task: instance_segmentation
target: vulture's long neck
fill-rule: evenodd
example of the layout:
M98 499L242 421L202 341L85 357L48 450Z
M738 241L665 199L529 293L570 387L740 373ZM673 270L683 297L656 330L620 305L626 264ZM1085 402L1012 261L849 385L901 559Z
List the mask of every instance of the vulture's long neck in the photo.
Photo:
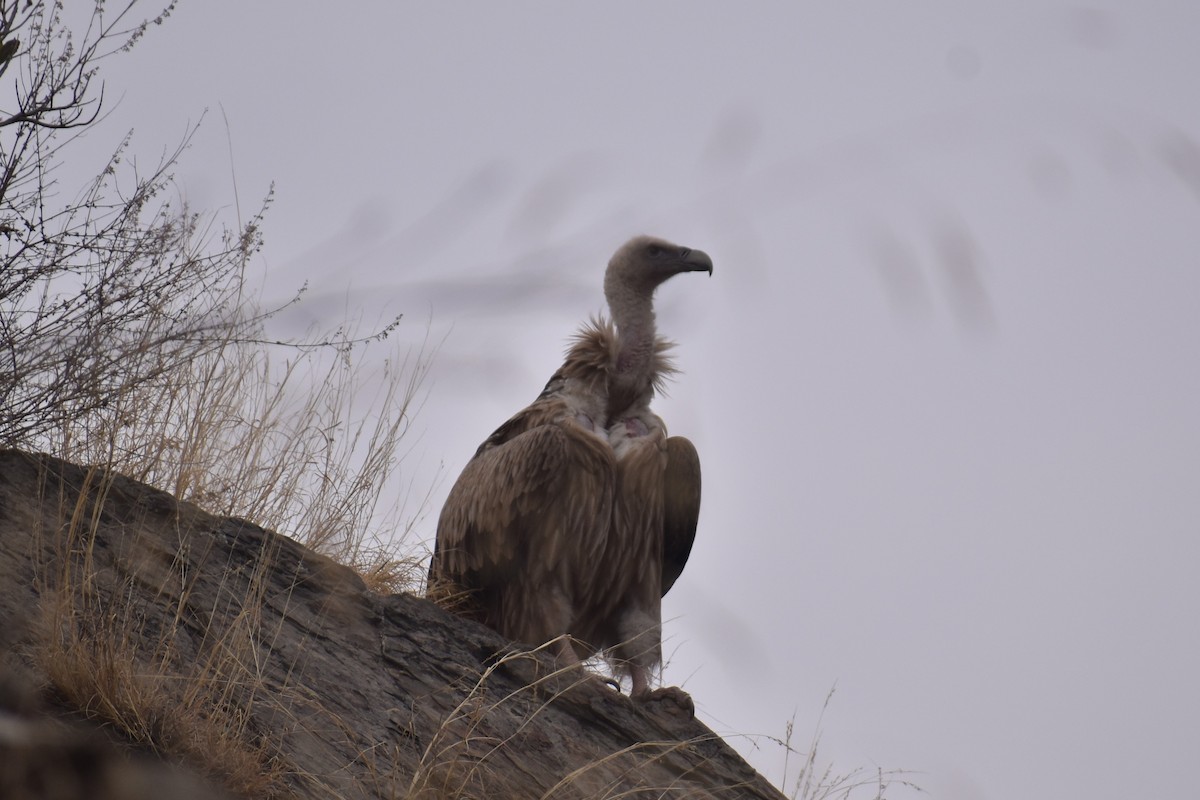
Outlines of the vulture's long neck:
M656 331L652 289L648 292L640 292L628 286L618 284L606 286L606 295L618 336L617 362L609 389L609 422L618 416L643 395L654 382L656 367Z

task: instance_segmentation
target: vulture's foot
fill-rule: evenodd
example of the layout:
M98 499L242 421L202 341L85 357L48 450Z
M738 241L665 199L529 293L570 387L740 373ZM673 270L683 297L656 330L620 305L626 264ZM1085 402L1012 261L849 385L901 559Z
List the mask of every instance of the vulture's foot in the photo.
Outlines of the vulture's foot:
M662 708L674 716L684 715L688 718L693 718L695 713L695 705L690 695L679 687L669 686L645 692L636 698L640 703L647 704L654 703L656 707Z

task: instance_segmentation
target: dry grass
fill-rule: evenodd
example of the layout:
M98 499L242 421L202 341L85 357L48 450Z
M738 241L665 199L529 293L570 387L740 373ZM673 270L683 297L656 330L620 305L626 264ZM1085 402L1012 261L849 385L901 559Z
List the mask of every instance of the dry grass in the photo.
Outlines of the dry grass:
M527 662L536 671L538 662L535 653L513 653L504 656L485 670L465 693L462 699L442 722L424 750L404 796L410 800L458 797L487 798L490 794L489 758L512 739L515 733L501 740L481 730L489 715L506 703L511 703L520 693L535 696L554 682L570 676L566 670L559 670L533 680L515 693L509 693L496 700L487 700L488 680L497 670L512 666L515 661ZM569 683L551 691L549 698L540 699L532 711L526 714L518 730L522 730L536 718L551 700L573 684ZM551 642L539 650L551 648Z
M107 472L92 468L88 484L73 502L60 506L62 523L57 530L32 532L40 539L51 538L55 560L42 566L39 590L42 601L41 631L31 654L48 682L47 691L61 705L109 730L122 740L188 766L238 796L269 798L287 796L283 781L285 770L269 735L256 732L250 724L250 711L263 693L261 677L254 670L261 598L252 590L231 625L221 631L205 631L203 652L191 657L184 654L183 620L188 577L179 569L180 591L172 598L162 592L156 600L171 603L165 614L151 615L133 601L135 574L112 585L112 576L101 576L93 558L107 486ZM258 576L250 584L261 589L265 582ZM162 625L158 620L173 615L173 624Z
M527 796L547 800L566 797L611 800L627 796L666 795L675 785L648 786L642 779L642 773L654 763L694 747L700 740L638 742L578 767L539 794L532 794L533 786L501 765L499 756L522 752L527 745L521 738L556 700L585 683L592 683L600 679L578 666L550 669L539 655L556 651L556 639L533 651L505 654L477 677L428 743L402 797L408 800L431 800L477 798L481 800L501 796ZM497 696L489 688L489 680L497 670L519 670L531 674L526 684ZM510 720L515 716L520 722L497 726L496 719ZM720 795L721 787L707 787L712 793ZM734 794L737 787L723 787Z
M780 784L786 793L789 789L789 773L793 755L801 758L800 770L790 782L790 797L794 800L849 800L860 798L867 800L886 800L888 791L893 787L901 787L920 792L920 787L910 779L911 771L895 768L870 770L858 768L845 772L837 772L831 762L822 766L818 759L824 716L834 695L836 686L826 696L807 750L802 752L793 746L794 718L787 723L784 740L772 739L786 751L783 772Z
M428 493L414 497L400 474L403 440L416 413L419 388L430 363L425 342L402 354L398 347L372 371L362 366L373 353L364 348L282 350L289 358L276 361L263 345L230 340L206 355L180 366L161 380L139 386L99 413L89 415L45 444L51 453L75 463L99 464L169 492L214 514L237 516L288 535L307 546L359 571L374 591L391 592L419 587L422 558L408 537L428 502Z

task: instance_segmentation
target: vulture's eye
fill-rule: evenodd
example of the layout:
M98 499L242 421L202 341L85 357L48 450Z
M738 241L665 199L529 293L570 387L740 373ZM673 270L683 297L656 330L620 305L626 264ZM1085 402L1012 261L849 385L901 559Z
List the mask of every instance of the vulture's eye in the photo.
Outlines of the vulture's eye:
M647 250L648 254L652 257L657 257L661 255L664 251L662 247L657 245L650 245Z

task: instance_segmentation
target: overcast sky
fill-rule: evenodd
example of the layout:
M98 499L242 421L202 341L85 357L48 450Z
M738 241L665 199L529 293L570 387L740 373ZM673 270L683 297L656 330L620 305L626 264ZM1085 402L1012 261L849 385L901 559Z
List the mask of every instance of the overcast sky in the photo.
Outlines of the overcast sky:
M804 746L832 687L820 751L841 770L907 767L936 800L1194 797L1200 737L1200 313L1200 4L1015 2L575 3L443 4L189 0L131 54L107 65L108 97L121 98L97 143L135 128L135 151L152 159L208 108L203 129L176 174L195 208L230 207L235 176L244 207L276 185L261 261L270 297L311 282L307 317L333 323L348 309L374 317L403 311L400 342L440 341L407 477L437 489L417 532L430 541L443 496L480 440L539 393L576 325L602 308L601 275L610 253L630 235L650 232L711 253L714 276L680 276L659 290L659 330L678 341L682 373L658 408L674 432L693 439L704 461L704 506L693 560L666 601L667 679L693 693L699 716L778 782L784 753L761 734L781 736L791 716Z

